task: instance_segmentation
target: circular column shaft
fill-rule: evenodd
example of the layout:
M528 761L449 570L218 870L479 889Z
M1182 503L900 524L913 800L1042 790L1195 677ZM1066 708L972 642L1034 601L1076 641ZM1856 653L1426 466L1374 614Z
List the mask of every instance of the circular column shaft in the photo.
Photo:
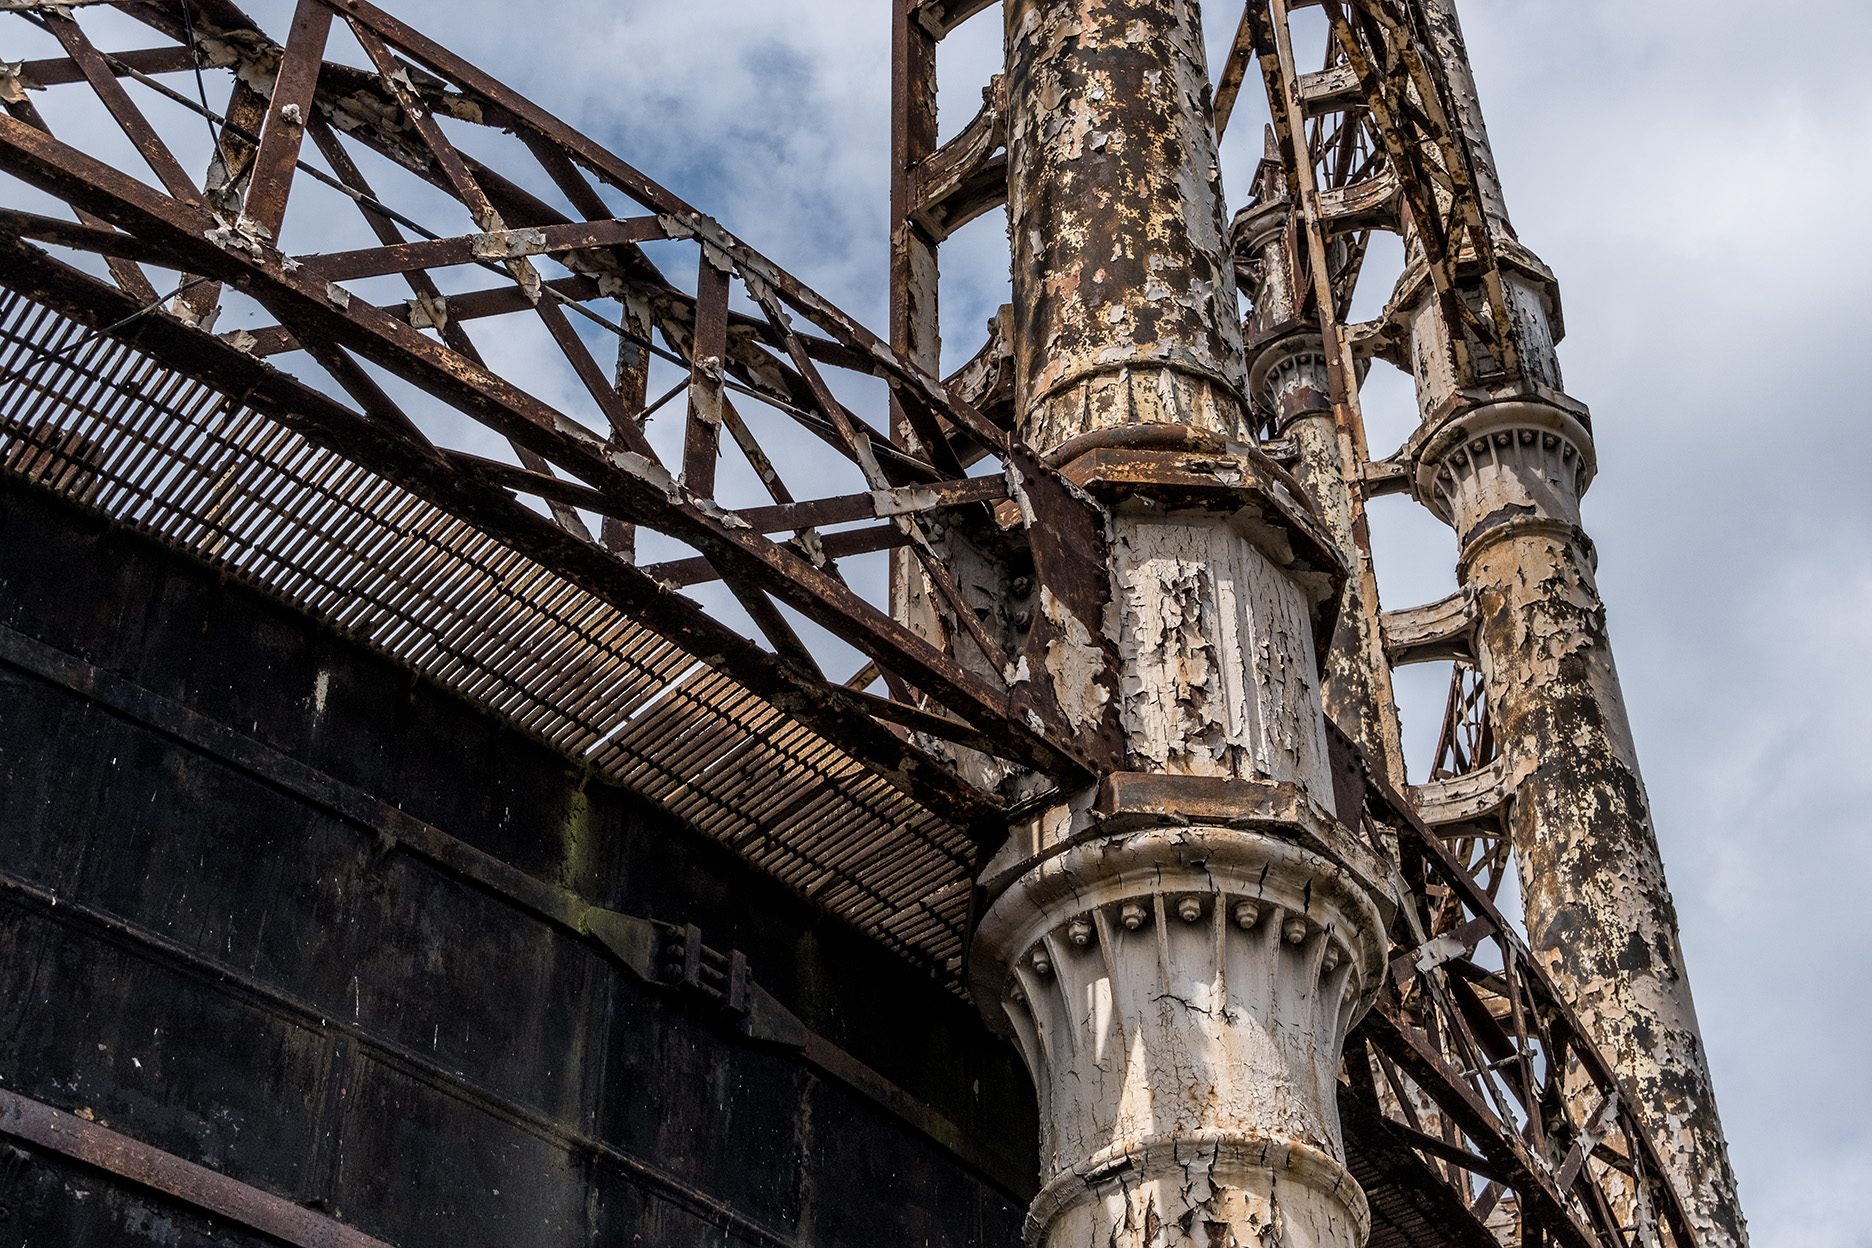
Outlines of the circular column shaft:
M1458 581L1476 591L1478 657L1492 730L1507 764L1513 796L1509 819L1531 944L1637 1101L1705 1248L1739 1248L1748 1242L1678 937L1677 925L1594 580L1593 548L1579 524L1579 501L1595 469L1586 409L1564 393L1555 346L1564 334L1557 285L1544 263L1514 239L1452 0L1422 0L1428 36L1449 80L1455 116L1470 149L1481 205L1494 246L1520 377L1497 371L1504 363L1460 326L1447 323L1419 256L1401 278L1386 316L1407 335L1423 425L1408 445L1418 497L1455 528L1459 542ZM1480 284L1459 276L1457 295L1484 314ZM1452 344L1467 337L1471 365L1465 375Z
M1460 543L1459 582L1477 590L1478 655L1492 730L1507 763L1513 795L1509 816L1530 944L1614 1064L1639 1107L1685 1200L1702 1245L1718 1248L1748 1243L1663 866L1595 582L1593 546L1579 525L1579 500L1594 470L1591 435L1572 414L1548 403L1510 400L1460 411L1416 445L1417 482L1421 497L1456 528Z
M1191 0L1010 0L1006 7L1010 238L1012 255L1016 404L1022 438L1042 451L1089 432L1137 424L1186 424L1227 437L1238 436L1243 372L1233 272L1229 265L1198 8Z
M1255 203L1237 215L1231 227L1233 249L1252 308L1245 327L1249 404L1276 438L1290 438L1295 452L1290 469L1332 534L1342 558L1357 574L1347 580L1338 609L1335 634L1325 653L1321 690L1325 714L1352 739L1393 785L1402 788L1406 780L1395 702L1377 620L1377 585L1370 564L1363 500L1354 498L1346 477L1347 430L1341 430L1332 403L1327 357L1317 325L1301 320L1302 299L1295 282L1293 207L1277 162L1265 159L1257 179Z
M1052 1248L1145 1248L1278 1242L1293 1248L1361 1248L1370 1222L1363 1195L1344 1167L1333 1094L1344 1033L1381 981L1384 932L1373 898L1381 872L1354 873L1328 846L1344 836L1320 806L1331 794L1312 634L1344 574L1323 531L1249 447L1241 446L1244 371L1197 7L1191 0L1007 0L1007 82L1015 401L1020 436L1110 510L1112 599L1104 626L1119 656L1119 715L1130 768L1021 826L980 880L987 900L970 958L972 991L991 1023L1018 1038L1041 1097L1045 1187L1028 1215L1027 1242ZM1149 783L1152 811L1116 819L1098 803ZM1248 804L1216 826L1182 815L1221 794Z

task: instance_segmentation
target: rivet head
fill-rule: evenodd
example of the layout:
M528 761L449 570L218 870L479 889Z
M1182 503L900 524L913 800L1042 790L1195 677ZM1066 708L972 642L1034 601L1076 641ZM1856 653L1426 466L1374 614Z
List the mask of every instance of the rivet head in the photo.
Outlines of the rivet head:
M1068 936L1074 945L1082 948L1088 945L1093 935L1093 926L1089 919L1082 917L1072 919L1067 927Z
M1499 431L1494 434L1494 441L1497 446L1507 446L1513 441L1513 434L1507 431Z
M1253 928L1259 917L1259 908L1255 902L1245 900L1237 903L1233 911L1235 921L1240 928L1244 930Z
M1519 440L1522 445L1532 445L1536 436L1535 431L1531 430L1521 430L1519 433Z
M1488 448L1488 438L1476 438L1470 445L1470 450L1478 454L1485 452Z
M1542 436L1542 443L1543 449L1552 450L1558 445L1559 439L1557 435L1551 433L1547 433Z
M1135 931L1144 923L1146 911L1140 903L1133 901L1122 904L1120 915L1122 924L1128 930Z
M1036 949L1030 957L1030 964L1036 972L1043 975L1050 974L1052 965L1049 955L1044 949Z
M1200 901L1193 897L1185 897L1178 902L1177 912L1180 918L1187 922L1194 922L1201 917L1202 909Z
M1307 936L1308 926L1305 919L1296 917L1286 920L1282 926L1282 933L1285 940L1290 943L1295 944L1303 943Z
M1334 970L1341 964L1342 958L1339 948L1335 945L1329 945L1324 955L1322 964L1324 972L1330 972Z

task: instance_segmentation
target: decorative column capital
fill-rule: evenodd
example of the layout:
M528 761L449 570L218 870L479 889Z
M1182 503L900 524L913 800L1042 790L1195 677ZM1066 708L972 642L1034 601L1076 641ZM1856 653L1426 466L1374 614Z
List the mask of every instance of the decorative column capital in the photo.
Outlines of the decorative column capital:
M1464 406L1422 426L1405 448L1419 499L1458 533L1459 545L1465 549L1505 525L1525 526L1529 521L1572 531L1579 526L1579 502L1596 472L1596 453L1584 415L1544 400L1516 398Z
M1084 839L1042 848L1011 879L1006 872L976 931L971 988L994 1024L1017 1039L1040 1090L1044 1187L1028 1216L1028 1243L1151 1244L1147 1225L1182 1220L1205 1227L1190 1243L1253 1243L1273 1229L1290 1248L1363 1244L1370 1225L1366 1202L1345 1168L1335 1098L1338 1057L1346 1031L1369 1006L1383 979L1386 942L1371 854L1301 798L1292 823L1251 817L1222 823L1154 821L1136 810ZM1206 791L1179 805L1214 805ZM1185 778L1154 776L1153 790Z
M1319 333L1291 332L1270 340L1249 343L1248 397L1253 408L1273 437L1283 435L1297 421L1308 417L1333 418L1327 354Z

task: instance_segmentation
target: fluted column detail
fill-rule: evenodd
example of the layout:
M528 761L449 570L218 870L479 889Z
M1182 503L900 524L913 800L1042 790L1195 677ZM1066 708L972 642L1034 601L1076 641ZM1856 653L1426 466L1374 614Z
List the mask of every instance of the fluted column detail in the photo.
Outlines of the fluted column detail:
M1370 1226L1365 1199L1345 1169L1334 1094L1343 1036L1381 982L1385 943L1368 884L1331 859L1261 830L1194 826L1148 828L1074 845L1020 877L988 910L978 932L973 984L978 1001L993 1002L1020 1044L1041 1093L1044 1187L1029 1216L1028 1242L1047 1245L1280 1244L1300 1248L1363 1244ZM1181 1238L1167 1241L1153 1229L1175 1225Z

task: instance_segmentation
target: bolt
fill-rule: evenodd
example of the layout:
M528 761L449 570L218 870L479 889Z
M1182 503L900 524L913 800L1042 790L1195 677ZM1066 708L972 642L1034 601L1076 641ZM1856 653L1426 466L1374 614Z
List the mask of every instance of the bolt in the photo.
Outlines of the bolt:
M1330 972L1336 969L1341 963L1341 953L1337 945L1329 945L1324 955L1323 962L1323 971Z
M1092 937L1093 931L1093 924L1084 916L1071 919L1067 929L1069 938L1075 945L1082 948L1088 945Z
M1246 930L1253 928L1259 917L1259 909L1255 902L1245 900L1237 903L1234 909L1234 917L1237 924L1241 929Z
M1308 926L1305 919L1296 917L1286 920L1282 927L1282 934L1289 943L1298 944L1303 943L1307 936Z
M1200 901L1193 897L1186 897L1179 902L1177 910L1179 917L1185 921L1192 923L1201 917L1202 909Z
M1126 929L1134 931L1141 927L1145 919L1145 909L1140 903L1133 901L1124 903L1121 909L1121 921Z
M1044 949L1035 949L1030 958L1030 964L1036 972L1043 975L1050 974L1052 967L1050 958Z

